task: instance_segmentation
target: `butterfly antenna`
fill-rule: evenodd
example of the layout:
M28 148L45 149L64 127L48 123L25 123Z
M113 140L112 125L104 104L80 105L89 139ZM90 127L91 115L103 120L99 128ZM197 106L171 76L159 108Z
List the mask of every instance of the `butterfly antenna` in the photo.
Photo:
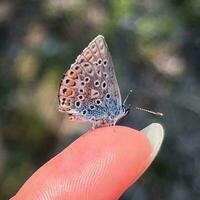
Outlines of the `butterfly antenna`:
M134 107L135 109L143 111L151 114L159 116L163 116L163 113L151 111L151 110L146 109L138 107ZM128 94L124 100L123 105L124 107L127 100L133 91L131 89ZM126 108L126 113L128 113L132 108L132 104L129 104Z
M159 116L163 116L163 113L157 112L156 112L142 108L139 107L135 107L135 109L143 111L151 114Z
M130 90L128 94L124 100L123 105L124 106L131 93L134 91ZM130 105L129 106L130 108Z

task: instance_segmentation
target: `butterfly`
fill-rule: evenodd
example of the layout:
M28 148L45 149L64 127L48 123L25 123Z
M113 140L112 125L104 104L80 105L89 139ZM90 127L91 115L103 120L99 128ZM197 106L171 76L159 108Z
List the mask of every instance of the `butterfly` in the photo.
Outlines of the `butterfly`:
M93 128L115 125L118 120L123 117L128 113L129 108L125 108L124 103L122 104L121 96L113 65L112 59L109 52L105 39L102 35L98 35L97 37L92 40L89 44L76 59L74 63L70 67L63 75L60 85L58 93L59 105L59 111L66 112L69 116L71 120L91 122L93 124Z

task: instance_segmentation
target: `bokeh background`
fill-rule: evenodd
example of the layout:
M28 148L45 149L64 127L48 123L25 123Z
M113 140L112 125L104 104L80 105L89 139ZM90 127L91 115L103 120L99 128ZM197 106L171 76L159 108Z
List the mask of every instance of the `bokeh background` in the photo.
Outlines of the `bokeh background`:
M162 123L166 131L166 136L161 150L157 158L145 174L131 187L123 194L120 200L190 200L199 199L200 195L200 10L200 0L194 0L55 0L0 0L0 7L0 199L5 200L14 195L28 177L43 164L63 149L83 133L90 128L90 125L70 122L65 114L58 112L57 91L62 74L74 61L76 57L93 38L100 34L104 35L112 55L123 99L131 88L134 92L128 101L134 105L165 113L163 118L139 111L133 111L119 123L133 128L141 129L153 122Z

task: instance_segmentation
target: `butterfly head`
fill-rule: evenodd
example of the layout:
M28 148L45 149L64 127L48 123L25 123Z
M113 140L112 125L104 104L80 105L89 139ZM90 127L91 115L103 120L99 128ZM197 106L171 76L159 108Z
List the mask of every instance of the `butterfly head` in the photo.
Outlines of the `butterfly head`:
M124 117L128 114L130 110L130 106L126 107L127 106L122 105L121 111L119 113L116 117L116 122Z

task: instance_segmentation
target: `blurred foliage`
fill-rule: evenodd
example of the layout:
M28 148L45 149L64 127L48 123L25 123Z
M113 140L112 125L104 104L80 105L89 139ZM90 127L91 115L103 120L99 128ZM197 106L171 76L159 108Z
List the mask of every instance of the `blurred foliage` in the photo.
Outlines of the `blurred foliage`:
M129 100L131 104L162 112L166 115L161 118L137 111L132 111L120 124L140 129L153 122L160 122L165 126L166 136L161 152L150 168L136 184L130 188L126 192L120 199L125 200L135 199L148 200L152 199L189 200L197 199L200 194L200 160L199 155L200 133L200 43L200 0L110 0L21 0L6 0L0 2L0 122L0 199L4 200L14 195L26 179L38 168L58 152L68 145L89 127L88 125L73 123L69 121L65 115L57 111L57 91L62 74L75 59L85 46L98 34L104 35L110 48L123 98L131 88L136 92Z

